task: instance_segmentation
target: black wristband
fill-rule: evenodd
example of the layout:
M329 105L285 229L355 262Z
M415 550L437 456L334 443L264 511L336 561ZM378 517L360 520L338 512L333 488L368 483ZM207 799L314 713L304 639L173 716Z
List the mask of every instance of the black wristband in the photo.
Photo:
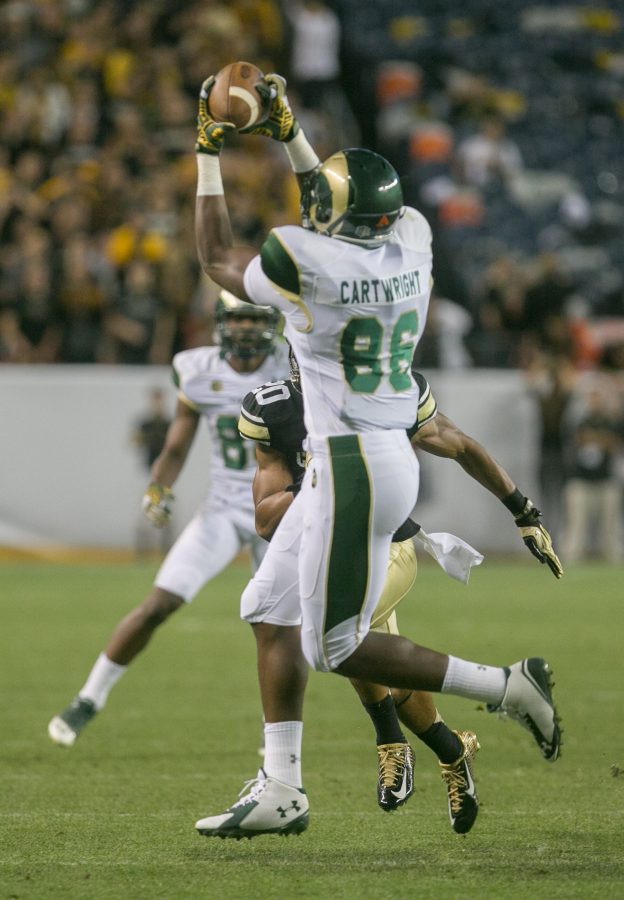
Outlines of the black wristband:
M295 483L290 484L284 488L284 491L292 493L293 495L297 495L301 489L301 482Z
M501 501L512 514L515 517L521 516L525 509L528 499L516 488L515 490Z

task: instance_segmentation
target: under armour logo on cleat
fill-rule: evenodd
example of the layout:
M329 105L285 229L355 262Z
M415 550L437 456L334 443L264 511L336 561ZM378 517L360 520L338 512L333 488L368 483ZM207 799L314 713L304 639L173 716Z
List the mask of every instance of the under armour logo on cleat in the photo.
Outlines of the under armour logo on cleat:
M290 756L290 760L291 764L296 764L299 760L300 758L295 754L291 754Z
M301 809L296 800L293 800L290 807L284 810L281 806L276 808L276 812L280 813L280 817L285 818L288 812L293 810L297 812Z

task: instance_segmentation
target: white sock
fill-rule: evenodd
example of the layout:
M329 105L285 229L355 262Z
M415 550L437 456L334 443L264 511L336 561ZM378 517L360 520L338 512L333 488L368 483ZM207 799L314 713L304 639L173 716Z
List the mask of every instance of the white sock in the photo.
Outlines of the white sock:
M441 693L447 693L495 704L501 703L506 687L506 674L502 668L486 666L449 656L449 663L441 689Z
M275 723L265 723L264 727L265 743L264 764L263 768L267 775L294 787L302 788L301 769L301 757L303 722L297 721L288 721Z
M126 671L128 666L118 664L110 660L105 654L101 653L95 663L84 685L79 692L79 697L91 700L94 704L97 710L103 709L111 689Z

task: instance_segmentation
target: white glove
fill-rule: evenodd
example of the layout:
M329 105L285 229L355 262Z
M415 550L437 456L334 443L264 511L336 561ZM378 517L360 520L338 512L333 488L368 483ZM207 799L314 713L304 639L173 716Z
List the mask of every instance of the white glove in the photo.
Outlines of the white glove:
M146 516L154 526L161 528L171 519L172 512L171 505L175 498L170 488L153 481L148 487L142 499L142 508Z

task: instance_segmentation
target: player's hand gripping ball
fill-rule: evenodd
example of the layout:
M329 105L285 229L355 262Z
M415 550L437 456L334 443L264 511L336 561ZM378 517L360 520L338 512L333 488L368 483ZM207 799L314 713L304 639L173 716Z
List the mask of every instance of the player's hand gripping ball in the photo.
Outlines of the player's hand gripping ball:
M209 113L217 123L225 122L233 124L237 130L250 128L264 121L269 115L271 100L267 93L266 89L261 92L256 88L259 83L265 88L263 71L252 63L237 61L224 67L215 75L207 99Z

